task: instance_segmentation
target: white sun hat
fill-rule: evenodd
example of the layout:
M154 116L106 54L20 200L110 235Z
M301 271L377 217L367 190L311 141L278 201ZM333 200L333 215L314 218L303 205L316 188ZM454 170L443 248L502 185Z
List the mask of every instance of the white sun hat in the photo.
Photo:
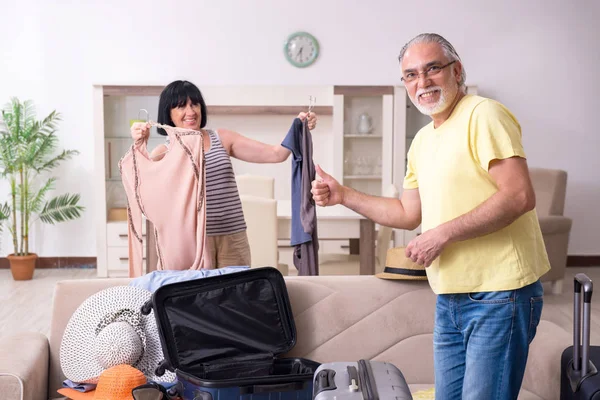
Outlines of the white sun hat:
M160 382L174 382L175 374L167 370L162 376L156 376L156 370L164 359L153 310L147 316L141 313L142 306L150 299L152 294L147 290L131 286L116 286L101 291L91 296L83 302L73 314L65 330L60 347L60 363L64 374L71 381L81 383L97 383L100 375L104 370L120 364L128 364L142 371L149 380Z

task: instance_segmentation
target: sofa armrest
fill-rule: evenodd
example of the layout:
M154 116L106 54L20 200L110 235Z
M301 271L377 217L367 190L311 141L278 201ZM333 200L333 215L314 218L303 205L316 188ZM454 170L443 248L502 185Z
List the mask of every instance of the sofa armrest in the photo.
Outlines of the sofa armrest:
M567 217L561 216L543 216L539 217L539 221L542 234L548 234L567 233L570 231L572 224L572 219Z
M49 344L47 337L40 333L34 333L30 332L17 335L0 338L0 393L2 400L44 400L48 399Z
M573 338L570 332L552 322L545 320L541 320L538 326L536 336L531 344L523 383L523 387L529 391L546 400L559 400L560 394L561 372L561 358L563 351L573 343Z

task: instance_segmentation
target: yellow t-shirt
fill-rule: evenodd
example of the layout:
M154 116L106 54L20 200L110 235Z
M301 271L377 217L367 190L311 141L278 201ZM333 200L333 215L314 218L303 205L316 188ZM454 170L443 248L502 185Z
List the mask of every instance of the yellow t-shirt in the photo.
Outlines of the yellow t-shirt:
M408 152L407 173L402 186L406 189L419 189L422 208L422 232L427 231L471 211L497 192L497 186L488 172L489 163L495 159L503 159L515 156L526 157L522 146L520 125L508 109L496 101L468 94L457 105L449 119L435 130L433 122L419 130ZM426 271L432 289L437 294L508 290L519 288L534 282L550 269L549 263L536 212L533 210L524 214L507 227L488 235L450 244Z

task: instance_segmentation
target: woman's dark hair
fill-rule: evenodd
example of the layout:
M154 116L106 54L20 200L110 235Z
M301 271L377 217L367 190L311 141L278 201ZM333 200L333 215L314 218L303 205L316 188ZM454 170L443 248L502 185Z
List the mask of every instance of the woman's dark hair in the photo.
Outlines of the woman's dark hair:
M187 81L178 80L171 83L165 87L160 96L158 110L158 115L157 122L164 125L175 126L171 118L171 109L185 105L189 98L194 106L200 103L201 113L201 119L200 128L205 128L207 120L206 104L199 88L192 83ZM164 129L158 128L158 133L166 136L167 134Z

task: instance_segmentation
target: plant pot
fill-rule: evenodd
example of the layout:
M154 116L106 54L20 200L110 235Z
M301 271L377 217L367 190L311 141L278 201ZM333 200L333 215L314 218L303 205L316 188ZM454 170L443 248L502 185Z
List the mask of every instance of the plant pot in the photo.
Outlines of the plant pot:
M10 265L11 272L14 280L31 280L33 277L35 267L38 256L31 252L28 256L16 256L13 254L7 255Z

